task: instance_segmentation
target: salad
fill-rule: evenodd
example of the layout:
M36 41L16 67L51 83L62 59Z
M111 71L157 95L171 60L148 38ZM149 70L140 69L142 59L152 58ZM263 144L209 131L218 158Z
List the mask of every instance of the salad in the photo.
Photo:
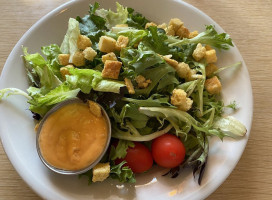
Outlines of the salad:
M0 100L10 95L23 95L28 99L29 107L38 126L40 121L53 106L63 101L77 97L82 100L95 102L103 106L111 120L112 136L110 147L98 165L80 176L88 176L90 182L102 181L108 178L117 179L121 182L136 182L135 174L148 171L154 164L169 169L168 174L173 178L178 177L180 171L185 168L191 168L200 185L208 158L209 138L215 136L220 138L229 137L237 138L245 135L247 130L240 122L233 117L223 115L225 109L238 109L234 100L226 106L220 98L222 87L219 75L221 71L240 66L241 62L219 68L216 64L217 60L216 51L221 50L227 50L234 44L227 33L217 33L213 25L206 25L206 30L200 33L196 31L190 32L181 20L176 18L171 19L169 23L157 24L149 20L131 8L124 7L118 3L116 12L99 8L99 4L90 5L89 14L84 17L69 18L68 29L61 44L52 44L41 47L42 54L37 53L32 54L23 46L25 69L31 85L25 92L15 88L8 88L0 90Z

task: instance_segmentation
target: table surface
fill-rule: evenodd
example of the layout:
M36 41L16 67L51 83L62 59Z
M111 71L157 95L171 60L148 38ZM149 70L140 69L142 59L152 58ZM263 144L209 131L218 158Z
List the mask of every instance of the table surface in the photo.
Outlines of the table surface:
M272 0L254 0L250 1L236 0L216 0L212 1L208 0L185 0L206 13L222 26L225 31L229 33L240 51L247 65L250 75L253 90L254 100L254 114L251 134L247 145L242 157L234 171L228 178L208 199L233 199L237 200L241 199L271 199L272 193L272 137L271 128L272 112L270 108L272 96L270 71L272 63L271 47L272 39L272 22L271 18L272 4ZM45 0L0 0L0 28L1 32L0 39L0 73L9 54L16 43L29 28L39 19L47 13L63 3L67 2L67 0ZM0 145L0 199L10 200L17 199L37 200L41 198L36 195L24 182L17 173L9 161L3 149L2 145Z

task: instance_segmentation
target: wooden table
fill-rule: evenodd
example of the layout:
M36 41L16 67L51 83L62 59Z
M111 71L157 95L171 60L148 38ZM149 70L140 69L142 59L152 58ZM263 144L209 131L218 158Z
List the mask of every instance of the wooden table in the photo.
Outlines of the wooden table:
M223 200L228 199L241 200L246 199L263 200L272 198L272 124L272 113L271 109L272 99L272 83L271 79L272 65L272 22L271 18L272 4L271 0L254 1L231 0L226 1L224 0L185 0L200 9L210 16L228 32L238 47L247 64L251 79L254 96L254 115L251 133L246 149L240 161L235 169L229 177L208 199L219 199ZM67 2L67 0L0 0L0 73L10 52L16 43L27 30L40 18L50 11L63 3ZM22 199L29 200L35 200L40 199L24 182L18 175L10 163L1 145L0 146L0 199L7 200Z

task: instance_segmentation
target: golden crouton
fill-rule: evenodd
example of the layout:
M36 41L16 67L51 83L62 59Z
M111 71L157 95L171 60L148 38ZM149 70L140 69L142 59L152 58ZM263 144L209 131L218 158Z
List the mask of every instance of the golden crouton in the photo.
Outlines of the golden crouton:
M108 177L110 173L110 164L108 163L98 163L92 170L93 174L92 181L95 182L100 181L104 181L107 177L108 179Z
M124 36L120 35L117 40L116 45L116 50L120 51L121 49L127 47L127 46L129 42L129 38Z
M102 72L102 77L105 78L118 79L118 78L122 64L121 62L117 61L106 60L104 66L104 68Z
M205 69L206 73L207 78L208 77L211 76L214 72L218 70L218 68L215 64L211 63L207 65Z
M205 47L206 51L214 49L209 45L206 45Z
M178 63L177 67L174 69L178 72L177 73L181 79L182 78L187 79L190 75L190 70L191 70L189 66L189 65L183 62L179 63Z
M176 60L170 58L170 56L163 56L163 59L170 65L175 68L177 67L178 63Z
M192 31L194 32L190 32L189 37L190 39L196 37L198 35L198 31Z
M69 60L70 54L59 54L58 56L59 64L64 66L69 64Z
M180 89L174 89L171 97L171 104L175 105L180 110L184 111L188 111L192 106L193 100L192 100L189 98L187 98L187 94L184 90Z
M78 67L81 66L85 65L85 61L84 54L82 52L78 51L73 55L72 62L73 64Z
M84 58L88 60L93 61L94 58L97 54L97 52L93 49L91 47L87 47L83 52Z
M126 78L124 79L125 83L125 84L128 90L129 94L135 94L134 86L133 85L130 79Z
M180 104L182 105L177 106L179 110L186 111L190 110L192 106L193 102L193 100L189 98L186 98L186 103L184 104Z
M165 23L158 25L157 28L160 28L165 30L167 28L167 24Z
M166 34L171 36L175 36L175 31L173 25L169 25L166 30Z
M189 38L190 31L186 28L186 27L182 26L175 32L175 35L179 36L181 38Z
M151 26L157 26L157 24L153 22L148 22L150 23L146 23L145 28L146 29Z
M84 50L86 48L91 46L92 45L91 41L87 36L83 35L79 35L77 42L77 45L80 50Z
M202 59L205 55L206 51L205 47L204 47L199 43L198 43L195 50L194 50L192 55L195 60L198 61Z
M169 22L169 26L171 26L172 25L175 32L177 32L180 27L183 26L184 23L179 19L177 18L172 18Z
M135 80L137 83L139 88L147 88L148 86L152 81L150 79L146 80L147 79L143 76L142 75L138 75L135 79Z
M108 53L102 56L102 61L104 64L106 60L118 61L117 60L117 59L116 55L112 52L111 52L109 53Z
M98 44L98 47L101 52L109 53L114 51L116 46L116 40L110 37L106 36L101 36Z
M216 51L213 49L206 51L205 57L206 61L206 63L213 63L217 62L217 60Z
M66 75L70 75L69 70L69 68L74 68L74 66L72 65L67 65L65 66L60 68L60 72L63 78L64 78L64 80Z
M204 85L206 90L211 94L219 94L221 91L222 87L221 83L217 77L218 76L213 76L215 77L210 78L205 81L205 85Z
M91 112L94 116L98 117L102 117L102 111L100 106L96 102L88 100L88 105Z

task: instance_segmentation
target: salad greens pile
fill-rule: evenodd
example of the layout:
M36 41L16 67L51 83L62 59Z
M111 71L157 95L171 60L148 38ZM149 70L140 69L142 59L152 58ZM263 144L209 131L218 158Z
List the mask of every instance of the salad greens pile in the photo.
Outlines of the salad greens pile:
M115 165L115 159L125 158L127 148L134 146L133 141L144 142L148 145L154 139L166 133L171 133L179 137L185 146L186 152L185 160L180 166L170 170L172 177L176 177L179 171L186 167L191 167L200 184L208 158L209 142L209 136L216 136L222 139L226 136L235 138L243 136L246 132L245 127L238 121L232 117L223 117L224 108L236 108L235 102L225 106L219 94L211 94L205 88L207 64L204 59L196 61L192 55L198 43L220 49L226 50L233 46L232 41L228 34L224 33L218 34L213 25L207 25L205 31L192 38L182 38L167 34L166 29L155 26L146 27L148 20L140 14L135 12L132 8L127 8L117 3L117 11L99 9L99 4L90 5L89 14L84 17L70 18L68 25L68 30L61 45L53 44L41 48L41 53L30 54L25 46L23 50L26 73L30 81L30 86L26 93L15 88L7 88L0 91L0 99L11 94L18 94L26 96L30 105L29 109L34 115L36 119L41 118L56 104L65 100L77 97L85 101L89 100L96 101L104 107L110 117L112 125L112 136L118 145L111 145L109 151L100 162L110 162L111 168L110 177L123 182L135 182L135 176L131 169L125 165L125 161ZM99 41L102 35L117 40L119 36L126 36L129 40L127 46L118 51L114 51L118 61L123 62L118 79L111 79L103 77L102 72L104 65L101 57L107 53L99 51ZM86 35L91 41L93 50L97 53L93 60L85 60L85 66L69 68L65 76L59 71L63 67L57 58L61 54L70 54L69 62L71 63L79 50L77 43L79 35ZM174 89L186 92L187 97L193 101L192 106L188 111L182 110L172 104L171 99ZM173 60L179 63L183 62L189 65L190 70L194 70L196 77L188 80L179 76L176 69L163 56L171 55ZM149 81L146 87L139 87L136 80L140 75ZM130 79L136 93L129 93L126 86L125 79ZM88 176L91 182L92 171L83 174ZM220 68L211 75L215 75L224 68ZM238 62L232 66L237 66L242 63Z

